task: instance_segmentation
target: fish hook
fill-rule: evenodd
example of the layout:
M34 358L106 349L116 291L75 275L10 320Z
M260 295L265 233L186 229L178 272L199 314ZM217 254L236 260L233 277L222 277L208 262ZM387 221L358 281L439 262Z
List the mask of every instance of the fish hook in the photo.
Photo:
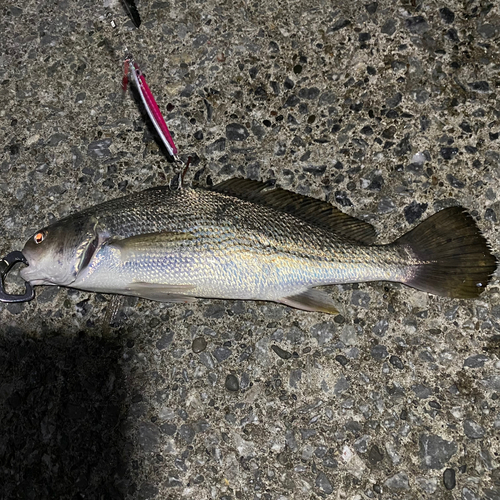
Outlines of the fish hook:
M184 179L189 167L192 158L189 156L186 163L184 163L181 158L179 160L182 164L184 168L171 179L169 186L171 190L173 190L182 189L184 185Z

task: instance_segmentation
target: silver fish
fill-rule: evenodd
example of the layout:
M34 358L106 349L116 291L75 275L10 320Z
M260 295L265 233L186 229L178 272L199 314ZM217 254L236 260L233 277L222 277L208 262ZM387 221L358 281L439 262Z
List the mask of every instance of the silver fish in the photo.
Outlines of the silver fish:
M374 245L376 235L373 226L345 214L328 203L280 189L275 189L264 183L241 179L233 179L208 189L158 187L110 201L69 216L36 232L22 250L29 265L21 271L22 277L33 285L60 285L95 292L130 295L165 302L190 302L196 297L274 301L308 311L337 312L332 300L325 292L314 288L323 285L358 282L383 281L399 282L430 293L459 298L476 297L483 291L496 267L497 262L471 216L460 207L448 208L432 216L391 244Z

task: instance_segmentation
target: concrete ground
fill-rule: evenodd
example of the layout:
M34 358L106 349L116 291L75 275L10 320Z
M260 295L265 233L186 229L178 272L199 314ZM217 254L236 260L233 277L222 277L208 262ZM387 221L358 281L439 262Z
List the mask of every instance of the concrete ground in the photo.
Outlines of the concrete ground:
M478 301L444 299L397 285L381 283L332 287L328 291L344 308L340 316L301 312L271 303L201 300L193 305L170 305L141 300L112 301L110 296L39 286L35 301L19 305L0 305L0 499L311 499L435 499L492 500L500 498L499 440L500 424L500 296L497 277ZM195 157L187 179L202 184L237 177L275 181L280 186L333 203L376 226L382 241L391 241L440 208L458 204L468 208L499 255L500 10L497 2L350 1L143 1L138 4L143 23L135 29L119 2L4 0L0 20L0 253L20 249L37 228L83 207L169 181L177 167L164 157L130 93L121 96L122 61L127 50L139 61L173 132L182 156Z

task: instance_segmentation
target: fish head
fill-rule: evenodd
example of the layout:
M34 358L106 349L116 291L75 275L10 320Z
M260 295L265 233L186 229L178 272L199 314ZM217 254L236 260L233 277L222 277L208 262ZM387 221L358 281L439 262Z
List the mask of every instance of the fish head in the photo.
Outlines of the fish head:
M99 234L97 230L97 219L83 215L73 216L61 220L38 231L27 241L22 251L28 263L28 267L22 268L21 273L22 278L34 285L56 285L69 286L74 282L80 272L88 266L99 245Z

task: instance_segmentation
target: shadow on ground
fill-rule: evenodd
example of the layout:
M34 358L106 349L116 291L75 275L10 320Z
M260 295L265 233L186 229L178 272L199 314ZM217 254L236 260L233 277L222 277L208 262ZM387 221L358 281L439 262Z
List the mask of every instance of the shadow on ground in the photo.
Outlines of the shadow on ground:
M113 499L122 498L135 487L127 482L132 445L126 441L123 430L128 404L124 377L120 365L122 346L117 341L92 338L82 334L73 338L58 336L37 340L24 336L0 338L0 469L1 499L57 499L100 498Z

